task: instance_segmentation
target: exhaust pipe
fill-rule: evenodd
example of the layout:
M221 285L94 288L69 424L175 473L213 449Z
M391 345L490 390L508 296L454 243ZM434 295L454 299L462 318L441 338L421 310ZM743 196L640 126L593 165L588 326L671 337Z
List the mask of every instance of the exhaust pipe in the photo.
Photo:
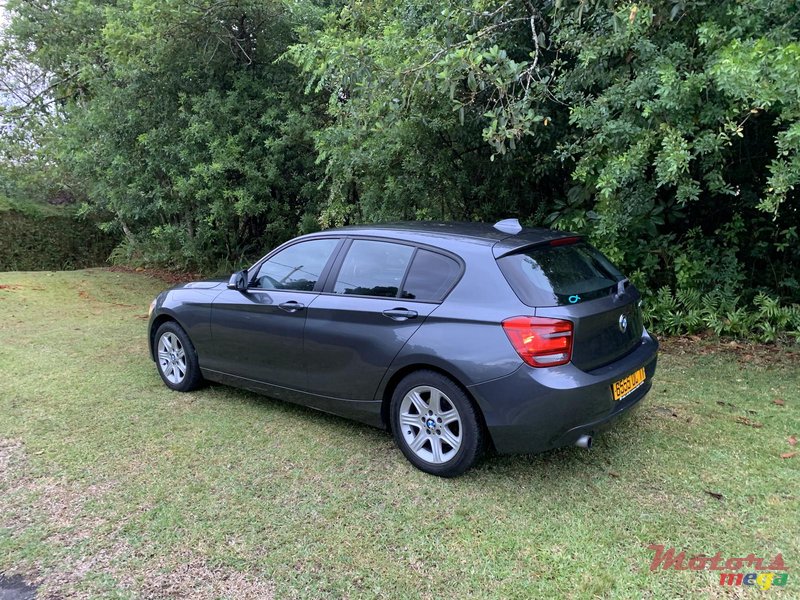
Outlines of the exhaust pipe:
M592 446L592 435L583 435L578 438L575 445L582 448L590 449Z

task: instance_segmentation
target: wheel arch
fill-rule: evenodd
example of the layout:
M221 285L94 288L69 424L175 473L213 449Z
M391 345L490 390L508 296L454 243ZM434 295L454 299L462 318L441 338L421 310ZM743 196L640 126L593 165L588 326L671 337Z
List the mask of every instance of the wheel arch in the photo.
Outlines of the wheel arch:
M156 316L151 323L148 337L149 339L149 350L151 358L154 362L156 360L155 355L155 337L158 330L165 322L174 322L185 330L185 329L175 316L169 313L163 312Z
M468 399L472 404L479 419L479 424L482 429L487 440L492 444L491 434L486 425L485 418L479 403L464 384L454 375L441 367L425 363L415 363L402 367L392 374L384 389L383 393L381 409L381 419L387 430L391 431L391 421L389 413L391 401L393 395L396 388L403 379L412 373L425 370L437 373L447 378L462 390Z

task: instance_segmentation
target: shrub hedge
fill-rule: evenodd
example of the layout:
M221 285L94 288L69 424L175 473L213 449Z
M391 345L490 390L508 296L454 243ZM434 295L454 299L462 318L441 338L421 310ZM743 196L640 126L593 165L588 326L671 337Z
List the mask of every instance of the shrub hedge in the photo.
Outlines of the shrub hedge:
M70 208L40 207L34 205L22 206L0 200L0 271L65 270L98 266L105 263L112 250L120 242L116 238L100 230L95 221L78 218Z

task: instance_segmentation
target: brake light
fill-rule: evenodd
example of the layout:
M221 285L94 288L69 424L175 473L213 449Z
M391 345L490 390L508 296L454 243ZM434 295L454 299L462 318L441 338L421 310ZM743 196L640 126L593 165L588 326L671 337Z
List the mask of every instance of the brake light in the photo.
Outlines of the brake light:
M553 246L557 246L573 244L581 241L581 237L577 236L569 237L558 238L550 241L549 245Z
M567 320L541 317L518 316L507 319L502 322L503 329L517 352L526 363L535 367L546 367L567 364L571 359L573 340L573 323Z

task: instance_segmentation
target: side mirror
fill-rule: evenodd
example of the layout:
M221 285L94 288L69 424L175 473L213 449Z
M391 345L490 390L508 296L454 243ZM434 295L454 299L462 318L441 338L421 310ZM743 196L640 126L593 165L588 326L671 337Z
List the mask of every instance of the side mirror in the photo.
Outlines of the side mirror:
M247 268L243 270L239 271L232 274L227 285L228 289L236 290L242 292L246 291L248 286L248 273Z

